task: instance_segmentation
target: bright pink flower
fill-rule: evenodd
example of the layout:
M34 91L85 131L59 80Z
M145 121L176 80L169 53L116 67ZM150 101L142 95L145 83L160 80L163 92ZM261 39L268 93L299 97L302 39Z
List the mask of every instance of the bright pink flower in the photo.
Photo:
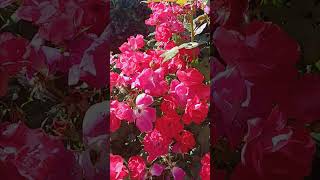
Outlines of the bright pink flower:
M162 68L160 68L154 71L152 69L148 68L146 69L145 69L136 77L134 82L132 83L132 87L135 87L143 89L145 93L147 93L153 96L160 96L167 92L168 90L168 85L164 78L164 69Z
M160 68L160 66L164 66L162 64L162 62L164 58L160 56L165 52L162 50L155 49L157 50L155 50L148 50L147 49L146 54L150 56L149 57L151 60L149 64L152 69L154 70ZM165 68L164 70L166 70Z
M172 36L173 35L173 31L172 33L170 26L167 24L164 23L156 27L155 38L157 41L162 42L168 42Z
M154 176L160 176L165 168L165 166L157 163L154 163L151 168L150 171L150 173Z
M200 173L201 180L210 180L210 154L208 153L204 155L201 160L201 166L202 164L201 168ZM215 173L214 171L213 173Z
M131 122L134 120L134 115L133 111L129 105L128 105L124 102L119 102L115 100L112 100L110 104L110 128L111 132L113 132L117 130L120 126L121 122L121 120L125 120Z
M126 87L130 85L131 83L131 78L124 75L122 73L120 74L114 72L110 72L110 89L112 89L114 87L119 88L120 86L124 86Z
M124 164L123 159L121 156L117 155L110 154L110 179L113 180L124 180L128 175L128 171Z
M131 51L127 51L123 53L121 53L119 58L115 60L116 63L116 67L122 70L122 73L128 76L131 76L141 71L146 68L149 68L150 60L147 56L149 56L147 54L140 52Z
M171 142L165 135L161 134L158 130L154 129L154 130L146 134L145 138L144 136L143 146L144 144L144 149L148 154L148 158L146 159L150 162L159 157L160 156L165 155L167 154L169 149L169 145Z
M117 107L115 113L116 117L122 120L125 120L131 122L133 121L133 113L134 115L133 111L129 105L123 102L119 102L117 105Z
M161 110L165 115L169 115L177 113L176 112L176 108L178 108L178 103L176 98L173 98L175 97L171 95L167 95L163 97L163 100L160 106Z
M178 136L179 134L183 129L183 125L180 119L180 115L179 117L175 112L168 114L161 117L162 118L157 119L155 128L162 134L166 135L169 138L173 138Z
M203 82L204 80L204 76L197 69L193 68L188 68L190 69L182 70L178 70L176 74L177 74L178 79L182 82L180 84L175 86L171 86L171 89L175 88L175 92L180 98L180 99L186 103L185 99L189 99L195 97L193 96L197 96L201 99L208 100L210 95L210 88L209 86L204 84Z
M180 83L178 80L174 79L175 80L172 80L170 85L170 89L169 93L178 101L179 106L184 107L186 106L187 100L189 96L189 89L184 83Z
M192 99L188 99L186 107L184 117L183 115L183 120L185 124L189 124L192 122L199 124L204 121L207 116L209 108L209 106L206 102L202 100L202 101L196 96Z
M186 48L179 49L179 55L183 57L183 59L184 59L188 62L192 62L192 60L197 59L200 53L200 50L197 46L196 48L190 49L184 49Z
M110 90L112 90L114 86L116 86L118 84L119 74L114 72L110 72Z
M172 24L176 23L175 27L176 26L180 26L181 28L181 25L177 25L182 23L178 21L177 16L178 18L178 15L183 13L183 10L181 6L177 5L170 5L170 6L164 3L149 3L149 6L153 12L150 16L151 17L144 22L148 25L155 26L160 24L165 23L171 22ZM182 25L182 30L183 30L183 26Z
M132 49L137 50L143 48L145 46L144 37L143 35L139 34L137 35L135 36L137 37L132 37L132 36L128 39L128 43L131 47Z
M194 147L196 143L194 137L192 133L186 130L184 130L179 133L178 134L175 138L177 142L176 143L174 146L175 151L181 153L186 153L190 151Z
M111 105L110 110L112 112L114 112L114 114L117 118L121 120L125 120L131 122L133 121L134 114L133 111L129 105L124 102L120 102L113 100L115 101L111 101Z
M168 41L170 42L164 43L164 47L162 47L166 50L169 50L175 47L176 45L177 44L173 41Z
M196 85L200 84L204 81L204 77L199 70L198 70L194 68L190 68L183 71L179 70L178 72L177 70L177 76L179 80L187 86Z
M208 101L210 96L210 86L205 84L200 84L196 85L192 85L188 87L189 89L189 98L191 97L198 96L200 99Z
M166 68L168 71L168 73L177 74L175 73L179 70L185 70L186 68L186 62L180 54L177 55L169 61L162 63L162 66Z
M156 109L154 108L149 107L153 102L154 101L152 96L148 95L143 93L144 94L139 94L136 99L136 105L137 109L135 111L136 120L136 125L142 133L143 132L147 132L152 131L153 127L153 122L155 122L156 118Z
M138 34L136 37L132 36L128 38L128 42L126 42L119 47L119 50L123 53L127 51L136 51L144 47L145 44L143 35Z
M174 180L184 180L185 178L186 174L183 169L179 168L180 167L173 167L171 171L174 178Z
M117 118L114 114L115 113L110 113L110 130L111 132L115 132L116 130L120 128L121 122L121 120Z
M133 180L141 180L145 179L145 174L146 166L145 162L143 158L139 156L133 156L129 158L128 165L129 170L130 174L130 178Z

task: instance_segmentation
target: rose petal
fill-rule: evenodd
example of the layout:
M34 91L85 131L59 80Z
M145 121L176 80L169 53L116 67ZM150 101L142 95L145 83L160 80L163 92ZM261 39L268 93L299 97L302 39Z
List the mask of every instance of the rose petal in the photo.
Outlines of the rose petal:
M174 180L184 180L184 178L186 174L183 169L182 169L178 167L174 167L172 170L172 174L174 178Z
M160 164L156 163L154 164L152 165L154 166L152 166L150 171L153 176L160 176L165 168L166 167Z
M144 93L143 94L139 94L136 99L136 106L137 104L138 108L142 108L145 107L150 106L153 102L154 101L152 96L148 95Z

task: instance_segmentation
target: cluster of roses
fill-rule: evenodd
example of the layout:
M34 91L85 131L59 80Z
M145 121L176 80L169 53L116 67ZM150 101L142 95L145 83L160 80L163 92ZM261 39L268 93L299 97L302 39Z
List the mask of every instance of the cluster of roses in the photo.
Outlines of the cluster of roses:
M275 24L253 20L249 23L247 18L248 0L216 0L211 5L211 18L213 31L213 43L217 50L218 56L214 58L211 66L212 80L211 104L213 109L213 114L215 125L213 130L216 137L227 137L231 147L236 151L241 147L241 159L231 175L231 179L257 179L261 180L276 179L285 179L300 180L309 175L315 150L315 145L306 127L316 123L320 116L319 105L320 76L318 74L300 73L296 66L300 56L300 48L297 42L289 36ZM213 148L220 142L214 141Z
M109 6L110 1L104 0L24 0L20 1L12 0L0 1L0 8L16 9L11 18L10 23L1 26L2 31L12 23L27 22L27 24L37 28L36 34L32 34L32 39L27 39L13 32L1 32L0 37L0 96L9 95L4 97L4 100L10 99L8 89L9 78L16 78L23 82L31 93L36 86L40 85L42 90L51 91L46 85L58 79L62 85L70 85L68 94L72 94L68 97L62 95L58 102L64 106L71 97L76 85L81 85L89 91L95 88L106 88L108 83L108 60L109 56L108 43ZM106 162L101 162L99 158L93 163L90 156L93 146L101 148L101 136L105 139L107 126L105 122L107 107L107 103L100 103L104 113L95 119L91 117L84 118L83 129L83 141L86 148L83 152L75 153L66 149L63 141L59 138L51 136L40 130L30 130L23 122L23 117L19 118L18 123L11 119L1 119L0 132L0 173L2 179L95 179L108 177ZM89 104L86 97L82 97L87 104L83 109L75 109L84 114ZM99 122L100 131L93 127ZM10 104L19 104L13 99ZM107 154L102 154L104 160L107 159Z
M173 163L158 163L157 158L169 158L170 153L187 153L195 147L196 143L193 133L184 128L192 123L199 125L204 122L207 116L209 105L210 87L206 83L203 74L197 69L191 66L192 61L196 59L200 52L199 47L187 48L180 48L176 55L167 59L162 55L178 46L173 37L178 36L182 39L188 40L191 38L183 33L186 31L181 19L185 14L190 13L190 5L183 6L173 3L161 2L157 3L153 2L148 4L153 13L146 21L147 25L155 26L155 39L158 44L151 48L147 49L143 35L131 36L120 48L121 54L113 56L111 61L110 84L112 93L112 97L110 111L110 128L111 132L116 132L122 123L134 123L143 135L143 149L147 154L147 158L143 155L131 156L126 166L122 157L111 150L110 163L110 169L111 179L123 179L128 176L132 179L143 179L152 176L160 176L165 169L171 169L172 175L175 179L183 179L186 174L182 168L178 167ZM200 174L203 179L209 179L210 173L210 156L208 152L203 158L202 163L202 168Z
M107 69L108 63L107 59L109 54L106 50L108 47L106 26L109 21L108 19L109 15L108 11L109 5L106 0L90 0L88 1L74 0L61 1L57 0L49 1L35 0L23 0L14 15L16 21L21 19L30 22L38 27L38 31L30 42L22 37L18 37L8 32L0 33L0 43L1 47L0 60L1 68L0 70L2 87L0 93L3 96L6 92L6 88L9 77L14 76L24 68L22 67L27 67L27 72L28 78L32 78L35 73L39 73L49 78L55 75L57 72L67 74L69 85L75 85L81 80L93 87L99 88L107 86L107 81L108 73ZM11 5L16 1L5 1L1 6L5 7Z

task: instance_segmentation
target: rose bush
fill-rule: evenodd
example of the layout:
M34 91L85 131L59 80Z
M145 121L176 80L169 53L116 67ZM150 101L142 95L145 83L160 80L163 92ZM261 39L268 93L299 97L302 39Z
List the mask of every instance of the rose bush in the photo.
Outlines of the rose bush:
M317 153L320 141L319 104L320 100L319 63L305 65L303 57L313 58L313 50L306 49L318 39L306 42L297 41L282 28L287 22L275 23L267 21L263 13L266 4L279 7L284 1L247 0L215 0L210 3L206 0L147 0L140 13L137 1L79 0L0 0L0 109L0 177L7 179L89 179L204 179L223 179L232 180L255 179L259 180L280 179L300 180L309 179L318 179L315 170L319 161ZM318 0L314 2L311 14L303 15L312 19L317 17ZM135 9L136 14L125 21L121 18L122 13L130 14L129 8ZM139 28L131 25L147 16L143 23L139 22ZM316 22L314 24L313 36L320 24ZM292 4L296 4L298 0L291 0Z
M130 37L119 48L121 53L113 55L111 61L111 111L111 152L125 159L119 163L126 168L111 169L111 174L119 174L111 179L148 179L158 177L177 179L196 178L201 174L202 179L210 179L210 172L209 133L203 134L202 129L209 128L210 123L207 117L209 110L209 100L210 94L209 77L204 75L209 71L209 66L205 66L209 61L209 44L208 33L205 28L209 26L209 17L204 10L208 5L207 1L188 2L184 1L160 2L150 1L147 6L153 11L149 18L145 21L146 25L155 26L155 32L146 37L139 34ZM140 147L135 153L126 154L122 148L136 149ZM128 136L119 143L119 134L127 132ZM120 148L120 143L125 145ZM203 144L207 145L206 149Z

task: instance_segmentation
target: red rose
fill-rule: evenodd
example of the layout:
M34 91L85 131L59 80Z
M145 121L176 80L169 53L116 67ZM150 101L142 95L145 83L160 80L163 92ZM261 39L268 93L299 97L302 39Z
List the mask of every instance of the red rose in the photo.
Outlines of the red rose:
M171 142L165 135L160 133L158 130L155 129L151 132L147 133L145 137L144 138L143 144L144 146L144 150L149 153L148 160L149 162L152 161L158 157L162 155L166 155L167 154L169 149L169 145Z
M128 171L126 167L124 166L123 162L123 158L121 156L117 155L110 154L110 179L113 180L121 180L125 179L128 175Z
M163 116L156 121L156 128L160 133L165 135L169 138L177 137L179 133L183 130L183 124L181 123L180 116L179 116L174 112Z
M194 137L192 133L186 130L184 130L180 132L176 138L176 143L174 149L178 150L178 152L182 153L186 153L192 149L195 145L196 143Z
M132 158L131 156L128 162L128 166L130 173L130 178L133 180L141 180L145 179L145 172L146 166L145 162L143 158L139 156L133 156Z
M205 154L201 160L201 166L202 164L201 168L200 173L201 180L210 180L210 154L208 153L206 154Z
M186 107L184 117L183 115L183 120L185 124L189 124L193 121L194 123L199 124L204 121L207 116L209 108L208 104L204 101L202 99L202 101L196 96L192 99L188 99Z

